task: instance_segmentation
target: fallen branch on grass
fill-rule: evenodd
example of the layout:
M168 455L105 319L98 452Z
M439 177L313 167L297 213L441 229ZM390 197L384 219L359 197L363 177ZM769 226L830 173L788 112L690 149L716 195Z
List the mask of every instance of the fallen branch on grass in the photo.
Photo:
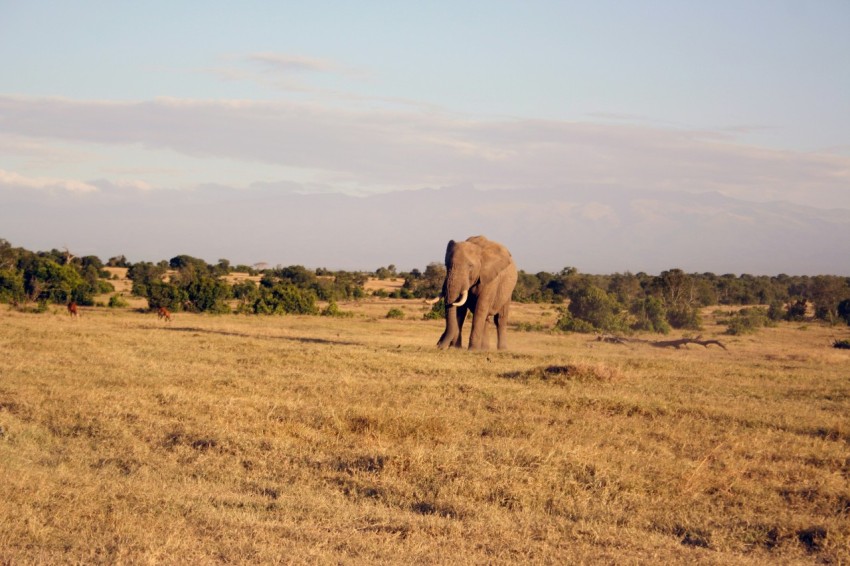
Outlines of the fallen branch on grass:
M684 338L676 340L648 342L650 345L656 347L672 347L679 348L684 345L694 343L692 344L697 344L707 348L710 344L717 345L726 351L726 346L718 340L700 340L699 336L696 338Z
M688 344L697 344L707 348L710 345L716 345L725 350L727 349L725 345L718 340L701 340L701 335L694 338L684 338L673 340L659 341L655 341L633 338L627 338L620 336L603 335L597 337L597 341L619 344L636 343L644 343L654 347L664 348L665 347L680 348Z

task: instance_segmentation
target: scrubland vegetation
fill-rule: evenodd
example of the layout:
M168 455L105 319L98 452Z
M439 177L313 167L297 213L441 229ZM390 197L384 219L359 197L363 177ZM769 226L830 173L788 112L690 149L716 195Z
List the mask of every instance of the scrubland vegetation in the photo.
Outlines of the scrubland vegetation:
M0 301L31 311L45 311L50 304L108 305L115 308L130 306L129 296L143 300L141 308L156 309L163 306L173 311L270 315L295 314L346 316L336 306L338 302L370 296L415 299L439 296L446 273L445 265L433 263L422 270L398 273L394 265L379 268L374 272L334 272L321 268L313 270L300 266L233 266L224 258L213 264L184 254L167 261L129 263L124 256L111 257L105 264L95 256L76 257L68 251L30 252L0 239ZM569 266L556 274L541 272L533 275L520 270L512 301L560 305L556 329L566 332L653 333L668 334L672 329L700 330L702 308L709 306L760 306L728 316L728 334L749 333L780 320L801 321L811 317L832 324L850 324L850 278L830 275L806 276L762 276L684 272L675 268L656 275L641 274L584 275ZM444 306L440 302L426 318L444 317ZM112 283L127 277L132 282L120 290ZM320 301L329 305L321 310Z
M47 253L16 256L16 264L0 263L0 346L0 563L567 563L840 564L850 562L850 351L850 331L842 319L845 278L725 278L747 287L756 279L784 297L741 309L740 302L684 300L708 278L673 270L661 275L582 276L568 269L545 285L552 297L513 305L509 352L435 351L444 324L424 302L399 297L431 294L425 282L438 279L440 265L421 273L341 274L295 267L235 273L221 261L217 269L179 255L149 279L104 279L137 267L113 257L113 266ZM569 329L576 321L656 340L658 332L722 340L727 349L697 346L663 350L638 341L615 345ZM169 324L146 310L158 300L150 287L166 283L181 301ZM831 289L836 324L829 324L823 288ZM70 318L62 303L80 299L82 317ZM272 312L301 312L284 316L256 316L258 299ZM680 327L672 312L699 322L699 329ZM623 280L637 282L630 299L617 291ZM398 278L390 285L366 280L367 275ZM675 293L662 279L684 282ZM24 295L11 295L19 281Z

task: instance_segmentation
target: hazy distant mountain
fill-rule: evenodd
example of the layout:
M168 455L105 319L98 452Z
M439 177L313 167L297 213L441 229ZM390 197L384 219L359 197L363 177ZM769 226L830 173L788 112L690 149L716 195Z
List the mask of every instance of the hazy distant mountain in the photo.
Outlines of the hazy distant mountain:
M761 203L734 200L715 193L690 194L604 188L533 189L485 192L463 187L401 192L362 197L333 194L300 195L274 186L244 190L209 186L193 191L143 191L105 187L96 193L79 194L3 189L0 193L0 236L15 245L39 250L68 246L79 255L94 254L104 259L122 253L132 261L168 259L183 253L214 261L224 257L235 263L297 264L335 269L371 269L394 263L399 269L423 268L431 261L442 261L447 241L482 234L508 245L521 269L556 271L571 265L587 273L638 272L654 273L674 267L697 272L771 274L850 274L850 211L819 209L779 202Z

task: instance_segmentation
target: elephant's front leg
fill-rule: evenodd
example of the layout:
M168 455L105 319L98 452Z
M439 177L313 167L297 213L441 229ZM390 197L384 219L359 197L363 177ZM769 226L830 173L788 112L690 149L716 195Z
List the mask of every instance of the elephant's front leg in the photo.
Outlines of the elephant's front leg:
M462 331L468 309L464 306L456 308L456 316L457 326L458 330L456 338L451 345L451 347L462 348Z
M488 317L485 311L479 311L474 313L472 324L472 329L469 342L469 350L487 350L489 346L487 338L487 329Z

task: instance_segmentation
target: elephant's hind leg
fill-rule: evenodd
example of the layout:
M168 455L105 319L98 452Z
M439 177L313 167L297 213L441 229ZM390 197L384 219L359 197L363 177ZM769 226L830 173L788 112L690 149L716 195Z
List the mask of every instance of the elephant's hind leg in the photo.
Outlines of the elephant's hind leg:
M497 331L497 349L502 350L507 349L507 327L509 304L508 304L494 316L494 320Z

